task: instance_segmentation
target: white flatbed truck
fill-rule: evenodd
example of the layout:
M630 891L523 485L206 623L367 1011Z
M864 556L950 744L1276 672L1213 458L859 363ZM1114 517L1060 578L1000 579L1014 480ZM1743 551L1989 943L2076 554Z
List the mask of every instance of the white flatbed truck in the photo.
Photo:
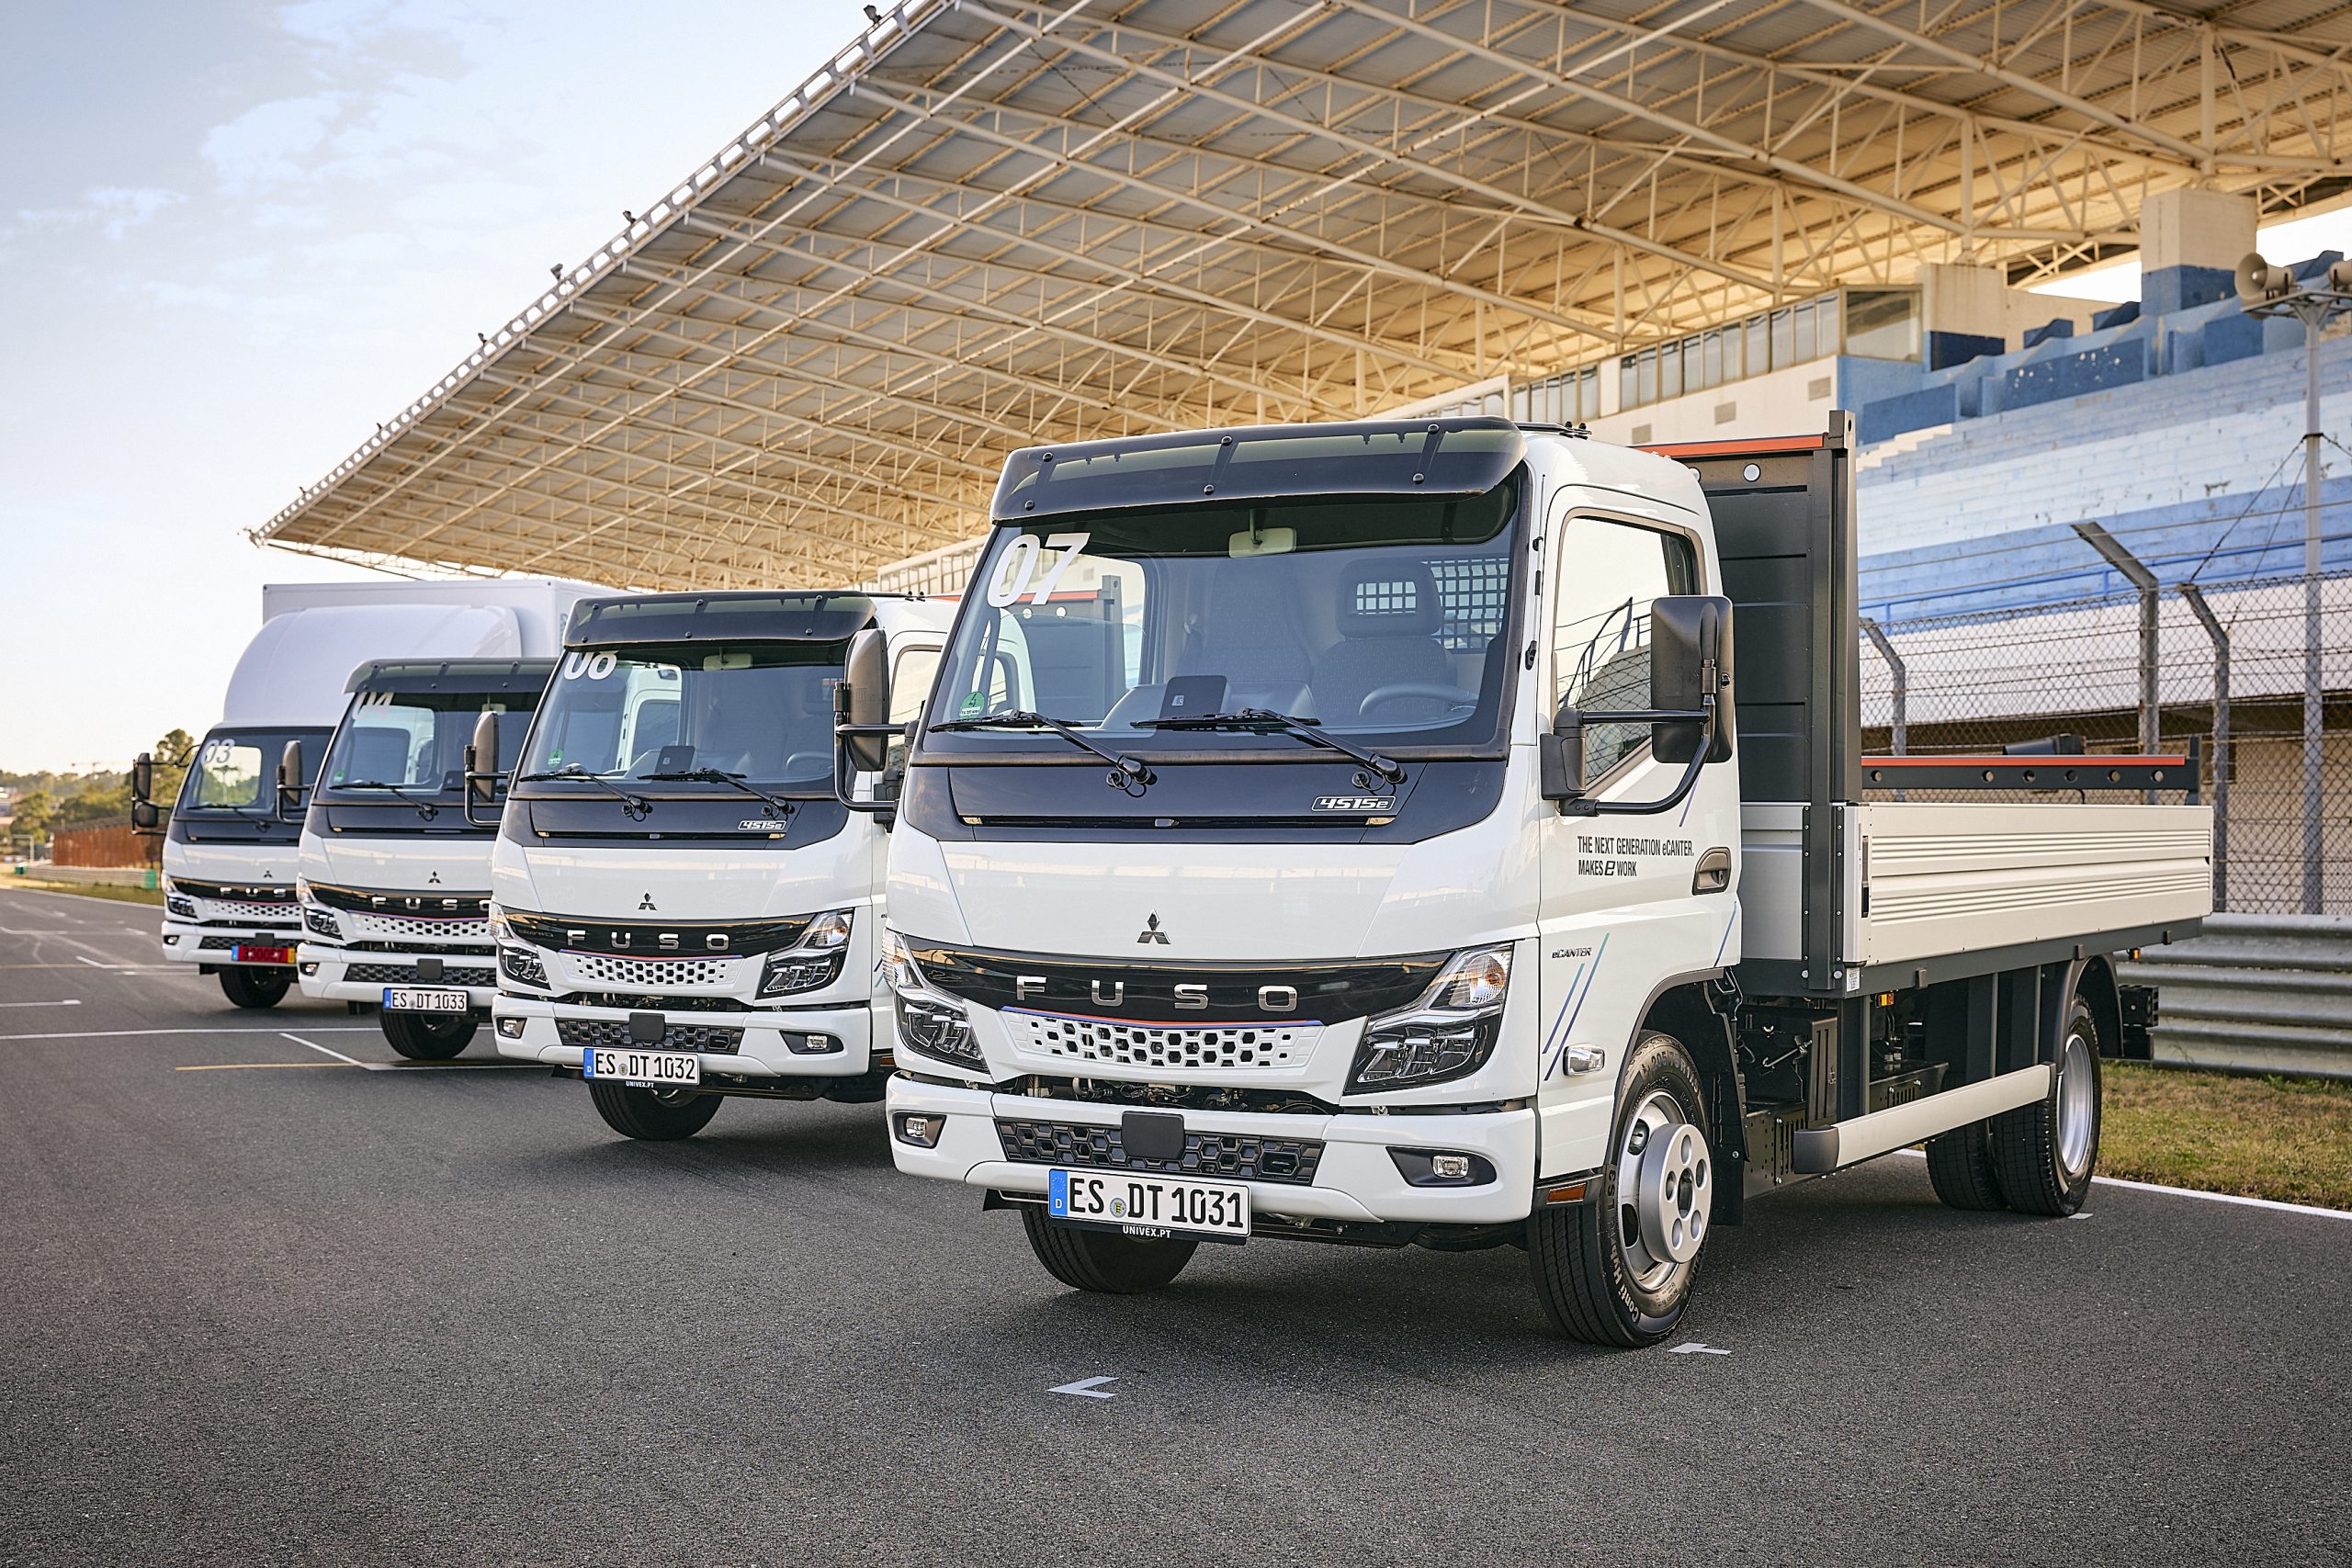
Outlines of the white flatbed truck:
M1739 1223L1747 1199L1926 1140L1935 1190L1954 1206L2064 1215L2081 1204L2098 1151L2100 1056L2144 1047L2154 994L2118 984L2114 954L2192 935L2211 906L2210 817L2184 757L1866 758L1860 739L1851 423L1840 414L1825 435L1656 454L1481 418L1243 430L1028 448L1015 454L894 801L886 964L899 1014L888 1128L900 1170L967 1184L1020 1215L1038 1260L1073 1288L1133 1292L1172 1280L1203 1240L1525 1247L1544 1307L1570 1337L1633 1347L1677 1331L1713 1224ZM888 694L851 680L842 745L873 744Z

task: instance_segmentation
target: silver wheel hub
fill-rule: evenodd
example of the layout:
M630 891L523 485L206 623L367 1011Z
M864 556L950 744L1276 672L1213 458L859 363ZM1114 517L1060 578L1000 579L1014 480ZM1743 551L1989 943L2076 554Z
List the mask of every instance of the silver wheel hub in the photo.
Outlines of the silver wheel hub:
M2070 1179L2078 1178L2087 1168L2098 1122L2097 1088L2089 1044L2079 1032L2068 1033L2058 1060L2054 1122L2056 1154L2061 1171Z
M1642 1289L1655 1291L1697 1257L1711 1222L1713 1168L1711 1153L1699 1127L1686 1118L1675 1098L1661 1089L1646 1098L1628 1123L1618 1163L1619 1240L1630 1275Z

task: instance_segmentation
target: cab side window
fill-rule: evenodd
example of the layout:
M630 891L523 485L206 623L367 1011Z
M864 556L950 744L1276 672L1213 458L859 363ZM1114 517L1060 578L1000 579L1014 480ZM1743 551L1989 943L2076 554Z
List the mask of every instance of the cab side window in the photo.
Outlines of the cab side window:
M1645 709L1652 705L1649 677L1649 607L1657 597L1696 592L1696 565L1689 541L1677 534L1600 518L1577 516L1560 525L1557 567L1552 574L1554 705L1582 711ZM1588 725L1585 728L1585 784L1589 785L1649 743L1648 725Z

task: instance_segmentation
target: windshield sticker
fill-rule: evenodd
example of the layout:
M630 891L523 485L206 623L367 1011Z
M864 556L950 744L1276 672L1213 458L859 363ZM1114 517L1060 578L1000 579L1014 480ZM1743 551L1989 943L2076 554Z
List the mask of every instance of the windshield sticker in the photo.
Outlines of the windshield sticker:
M986 593L989 604L998 608L1010 607L1028 592L1034 604L1044 605L1065 573L1091 539L1091 532L1052 534L1041 544L1035 536L1024 533L1013 538L1001 559ZM1045 548L1059 552L1031 594L1030 585Z
M959 705L959 716L971 716L979 715L984 712L986 705L986 698L984 693L973 692L964 696Z
M562 671L562 679L569 681L585 678L591 681L601 681L610 676L616 667L616 656L609 650L592 654L574 651L566 659Z

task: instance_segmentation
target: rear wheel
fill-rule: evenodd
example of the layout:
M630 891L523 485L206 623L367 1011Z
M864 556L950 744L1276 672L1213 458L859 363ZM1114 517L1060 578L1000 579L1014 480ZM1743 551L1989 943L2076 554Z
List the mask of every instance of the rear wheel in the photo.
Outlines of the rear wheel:
M2098 1033L2088 1006L2077 998L2071 1005L2056 1055L2054 1082L2044 1100L2001 1114L1990 1122L1990 1148L2000 1186L2010 1206L2019 1213L2055 1217L2077 1213L2087 1194L2098 1148L2101 1093Z
M2007 1206L1993 1161L1989 1122L1977 1122L1929 1139L1927 1147L1928 1169L1935 1192L1946 1205L1963 1211L1993 1211Z
M1171 1281L1190 1261L1198 1245L1194 1240L1142 1238L1054 1224L1040 1208L1032 1206L1020 1211L1028 1239L1039 1261L1057 1280L1075 1289L1094 1292L1125 1294L1155 1292Z
M593 1104L610 1128L629 1138L649 1141L669 1141L691 1136L707 1124L717 1111L721 1097L685 1089L653 1089L628 1087L623 1084L592 1079L589 1084Z
M432 1014L384 1012L379 1015L381 1031L395 1052L411 1060L441 1061L451 1059L462 1053L476 1032L479 1021L470 1014Z
M1661 1033L1642 1039L1627 1064L1609 1157L1583 1202L1541 1208L1526 1222L1531 1262L1539 1298L1555 1324L1571 1338L1600 1345L1634 1348L1654 1343L1674 1332L1687 1303L1712 1215L1713 1164L1703 1121L1703 1095L1695 1067L1679 1043Z
M240 1009L265 1010L275 1006L287 995L291 980L292 970L278 967L225 966L219 971L220 983L228 1000Z

